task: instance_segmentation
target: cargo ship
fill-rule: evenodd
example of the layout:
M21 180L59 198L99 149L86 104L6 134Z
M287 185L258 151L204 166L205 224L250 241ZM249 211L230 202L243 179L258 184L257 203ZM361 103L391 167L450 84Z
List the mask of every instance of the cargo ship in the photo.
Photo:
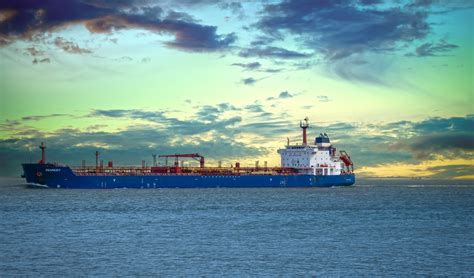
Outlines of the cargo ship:
M36 163L23 163L23 176L31 187L60 188L95 189L130 188L217 188L286 187L318 187L349 186L355 183L354 165L349 155L344 151L337 152L326 133L321 133L314 138L314 143L307 143L308 118L299 123L302 130L302 143L290 144L288 137L286 146L278 150L282 164L278 167L267 167L267 163L260 167L257 160L254 167L242 167L238 161L230 167L221 167L221 163L216 167L205 167L205 158L197 153L185 154L171 154L161 155L157 157L166 159L165 165L157 165L156 160L157 155L153 155L153 165L149 167L142 161L142 166L114 167L112 160L105 166L99 162L99 152L96 152L96 161L95 166L85 166L84 160L82 166L72 167L55 163L47 163L45 159L45 151L46 147L42 142L40 146L41 152L41 159ZM189 158L199 161L199 167L183 167L183 158ZM173 165L168 165L168 158L174 159Z

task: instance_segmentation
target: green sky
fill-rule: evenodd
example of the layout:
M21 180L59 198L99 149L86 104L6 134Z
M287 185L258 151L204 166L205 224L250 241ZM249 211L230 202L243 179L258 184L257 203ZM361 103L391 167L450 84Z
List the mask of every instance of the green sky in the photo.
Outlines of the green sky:
M227 163L238 161L251 164L257 159L279 165L276 149L285 143L287 137L299 141L298 121L307 116L312 126L309 134L328 133L336 146L348 150L362 176L417 176L443 178L474 178L473 152L474 148L473 55L473 5L468 1L290 1L240 2L218 1L121 1L113 4L102 0L46 1L22 1L0 4L0 135L1 175L16 175L23 160L38 159L38 142L46 141L50 160L78 165L83 158L91 160L96 149L120 164L138 164L143 159L150 160L153 153L189 151L203 153L211 163L221 160Z

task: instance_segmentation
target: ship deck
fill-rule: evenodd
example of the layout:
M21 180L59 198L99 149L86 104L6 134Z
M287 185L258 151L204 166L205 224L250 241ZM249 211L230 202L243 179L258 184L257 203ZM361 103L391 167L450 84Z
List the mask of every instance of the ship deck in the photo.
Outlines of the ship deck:
M305 170L312 170L312 168L306 169L300 169L276 167L238 167L240 168L232 167L207 167L203 168L197 167L175 167L171 166L151 167L127 166L125 167L70 167L74 174L78 176L89 176L93 175L108 176L122 176L145 175L197 175L208 176L245 175L291 175L307 173Z

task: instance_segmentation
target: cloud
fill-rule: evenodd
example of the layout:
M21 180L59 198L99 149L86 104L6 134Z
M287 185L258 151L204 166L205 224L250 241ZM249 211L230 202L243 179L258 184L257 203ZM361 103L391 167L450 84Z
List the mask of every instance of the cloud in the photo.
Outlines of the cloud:
M171 11L165 16L161 7L152 4L147 1L115 1L113 5L106 1L82 1L78 0L64 1L60 0L40 1L20 0L16 1L0 1L0 10L13 11L7 16L3 16L0 26L0 36L3 45L18 40L32 40L36 35L40 35L46 32L54 32L75 25L84 25L90 33L103 34L110 34L119 30L140 29L156 33L167 33L175 36L174 40L164 43L169 47L187 51L199 52L216 51L228 48L236 39L236 35L232 33L221 35L217 34L217 27L204 25L194 22L191 17L184 14ZM77 51L73 46L69 45L68 50Z
M339 78L353 82L362 82L380 86L391 86L395 85L385 78L387 72L391 65L390 60L371 57L369 61L358 56L357 54L352 57L347 57L343 59L335 60L329 62L325 64L326 73L327 72Z
M449 133L440 133L428 135L416 136L408 140L404 140L391 145L391 149L399 150L402 149L408 150L413 154L416 159L426 159L441 154L447 157L456 157L466 152L474 152L474 135L471 133L457 133L453 134Z
M247 85L254 85L258 80L254 78L250 77L248 78L242 79L241 82L242 84Z
M236 128L242 121L241 116L225 116L227 112L239 111L241 109L229 103L221 103L214 105L198 106L194 116L188 119L181 119L168 116L165 111L151 111L132 109L93 110L82 117L102 123L101 125L93 125L82 129L76 128L66 128L50 131L40 131L24 125L24 123L62 116L71 116L66 114L57 114L25 116L19 120L5 122L0 124L0 130L4 129L8 131L9 137L0 141L0 155L8 160L0 161L0 173L5 174L17 173L20 162L27 161L36 155L38 142L45 141L49 146L48 161L58 161L72 165L79 165L81 159L87 159L96 150L100 150L103 158L113 160L119 165L139 164L142 159L151 158L152 153L170 153L199 152L212 159L231 160L238 161L245 158L259 156L268 152L265 146L260 147L243 143L236 140ZM103 131L107 118L116 119L126 123L132 120L141 120L130 125L114 131ZM266 113L259 105L252 105L247 108L258 113Z
M35 58L32 62L34 64L46 63L50 63L50 61L51 63L50 58L45 58L39 59Z
M217 106L221 112L230 111L236 111L240 110L240 109L229 103L221 103L217 105Z
M215 121L218 117L220 110L216 107L208 105L206 105L201 107L197 114L201 120L210 121Z
M287 99L292 98L297 95L299 94L293 94L287 91L282 91L282 93L281 91L277 97L269 97L265 100L271 101L269 100L283 99Z
M20 173L19 164L40 156L37 146L39 142L44 141L48 147L46 157L48 161L58 161L70 165L80 165L83 158L90 166L93 162L93 153L98 149L101 154L101 159L108 160L113 160L115 165L139 165L142 160L151 161L151 154L180 153L196 152L205 155L208 159L237 161L250 157L258 156L267 153L266 149L247 145L228 138L224 140L218 138L204 139L194 138L192 142L180 140L163 130L157 130L146 126L126 129L118 132L83 131L75 129L61 129L46 134L47 138L34 136L26 138L15 138L7 140L0 140L0 156L5 159L0 160L0 175L11 175Z
M258 62L252 62L250 63L234 63L230 65L233 66L238 66L248 70L253 70L257 69L261 67L261 64Z
M187 120L183 120L173 117L167 117L164 111L148 111L133 109L93 110L87 117L95 117L100 116L114 118L125 118L145 121L166 126L172 127L173 134L187 135L204 133L211 131L216 131L222 134L226 134L230 132L229 128L241 122L242 118L238 116L222 119L218 116L224 112L211 106L203 106L198 110L193 119ZM220 113L219 115L215 114Z
M419 57L436 56L441 56L459 47L458 45L448 43L444 40L441 40L437 43L425 43L421 45L416 48L415 53L409 53L405 56L415 56Z
M415 0L413 1L407 6L412 7L424 7L429 6L433 4L434 0Z
M43 56L45 54L44 51L41 50L37 48L32 46L33 47L30 47L26 48L27 53L32 56L34 57L39 56Z
M93 52L89 49L82 48L80 47L75 43L71 41L68 41L61 37L56 37L55 41L54 39L54 44L59 48L66 52L74 54L89 54Z
M284 91L280 93L278 97L278 98L283 99L291 98L294 96L287 91Z
M186 119L169 116L166 111L149 111L137 109L94 110L83 116L102 125L92 125L82 129L65 127L57 130L41 130L27 126L31 121L48 120L54 121L56 117L68 117L72 115L64 114L33 115L14 120L6 120L0 124L0 129L8 134L0 142L0 173L18 173L18 164L38 155L37 144L44 140L49 146L48 161L57 161L75 165L80 164L80 160L89 157L93 161L93 152L98 148L104 155L104 159L111 159L118 164L139 164L142 159L151 159L151 153L198 152L215 159L230 160L238 160L242 157L256 157L263 154L267 154L276 141L286 142L285 138L289 137L292 142L301 142L301 135L297 120L281 116L275 117L275 113L267 111L265 105L257 103L237 107L229 103L221 103L214 105L205 105L197 106L193 116ZM474 115L467 115L463 117L431 118L420 121L402 121L385 123L321 122L310 122L308 133L311 142L318 133L327 133L338 150L347 150L356 164L356 169L383 169L392 165L408 167L429 161L458 160L474 161L474 140L472 132L474 128ZM436 164L428 164L438 169L420 168L425 176L448 177L469 176L472 169L464 172L461 168L451 168ZM108 118L131 124L114 131L105 131L104 126L108 124ZM236 140L244 134L252 139L252 144L245 144ZM232 116L236 112L247 117Z
M216 33L217 27L213 26L205 26L193 23L181 22L176 21L172 22L165 21L167 22L163 22L162 27L169 32L175 32L175 40L171 42L167 42L166 45L183 50L199 52L214 51L225 49L235 42L237 38L235 34L231 33L224 35L217 35Z
M245 16L245 12L241 3L236 1L237 2L230 2L223 1L219 2L219 7L223 9L226 9L231 11L233 15L236 15L238 19L243 19Z
M429 13L423 9L415 9L397 6L396 2L382 6L366 5L359 5L354 1L310 1L286 0L275 4L271 3L266 5L260 19L254 26L263 32L271 36L276 40L292 36L304 47L313 49L324 55L327 60L339 60L358 53L371 52L382 52L396 50L399 45L412 42L416 40L425 38L432 29L427 21ZM367 4L367 1L362 1L362 4Z
M26 116L21 118L22 121L37 121L50 118L63 117L68 117L73 116L69 114L65 114L55 113L56 114L42 115L38 115Z
M470 178L474 177L474 168L472 164L471 165L467 164L462 164L458 165L450 165L436 166L428 167L427 170L436 173L430 177L433 178L438 178L447 179L445 178L453 179L465 177L470 177Z
M260 70L263 72L270 73L278 73L284 70L281 68L277 69L273 69L269 68L270 69L264 69Z
M123 62L129 62L133 61L133 58L128 56L123 56L121 57L113 59L116 61Z
M246 58L252 57L267 58L290 59L297 59L308 58L313 55L308 53L303 53L282 48L278 47L266 46L268 47L256 47L244 49L239 52L239 56Z
M258 62L252 62L250 63L234 63L230 65L232 66L236 66L241 67L245 70L249 70L261 72L270 73L277 73L282 71L282 69L266 68L267 69L261 68L261 64Z
M407 129L415 130L419 133L423 135L427 135L440 132L449 133L461 133L468 132L474 130L474 115L471 114L464 117L454 117L446 118L436 117L417 122L413 122L405 121L400 123Z
M263 105L257 104L252 104L245 106L245 109L250 112L256 113L260 113L265 112L263 108Z
M332 100L327 96L323 95L318 95L320 96L317 96L318 101L321 102L328 102Z
M294 96L292 95L286 91L284 91L282 92L276 97L269 97L265 100L271 101L269 100L281 99L290 98Z

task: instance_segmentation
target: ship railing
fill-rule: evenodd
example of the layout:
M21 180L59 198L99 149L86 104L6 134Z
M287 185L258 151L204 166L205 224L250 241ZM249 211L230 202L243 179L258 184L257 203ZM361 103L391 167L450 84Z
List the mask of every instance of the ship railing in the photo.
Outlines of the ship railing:
M84 176L108 176L112 175L116 176L135 175L158 175L162 176L171 175L184 175L182 176L195 175L223 176L232 175L285 175L306 174L308 169L309 170L313 168L304 169L300 169L280 167L208 167L204 168L196 167L179 167L178 170L174 167L167 166L159 167L139 167L141 166L114 167L72 166L71 169L75 175Z

